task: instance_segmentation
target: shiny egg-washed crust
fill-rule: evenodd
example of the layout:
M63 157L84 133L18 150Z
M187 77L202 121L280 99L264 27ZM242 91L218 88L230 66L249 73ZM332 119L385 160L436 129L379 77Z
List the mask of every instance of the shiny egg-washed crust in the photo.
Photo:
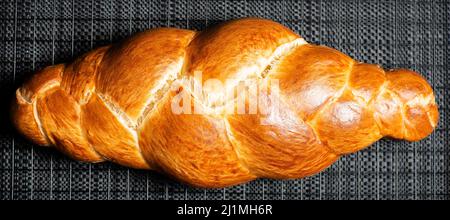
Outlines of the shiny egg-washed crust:
M430 134L438 122L438 112L432 89L420 75L409 70L401 69L386 72L377 65L360 63L332 48L309 44L299 36L280 24L264 19L246 18L226 22L201 32L169 28L159 28L140 33L117 44L95 49L67 65L62 64L48 67L38 72L17 91L12 111L12 119L19 131L38 145L55 147L76 160L94 162L109 160L128 167L157 170L188 184L203 187L223 187L249 181L259 177L272 178L299 178L314 174L326 168L341 156L365 148L384 136L413 141L419 140ZM183 77L193 78L197 71L203 72L202 82L209 79L234 79L235 84L242 80L258 78L260 83L276 78L279 82L279 113L270 110L264 114L176 114L171 111L171 101L181 90L169 90L169 84ZM185 84L180 88L205 110L210 107L206 101L191 94Z

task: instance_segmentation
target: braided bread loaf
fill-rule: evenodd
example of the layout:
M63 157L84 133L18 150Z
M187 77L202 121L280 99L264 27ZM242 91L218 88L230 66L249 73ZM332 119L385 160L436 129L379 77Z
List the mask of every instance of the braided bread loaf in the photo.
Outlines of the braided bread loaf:
M278 23L262 19L247 18L226 22L201 32L169 28L159 28L140 33L120 43L95 49L67 65L62 64L48 67L38 72L17 91L12 113L13 122L20 132L39 145L55 147L74 159L89 162L111 161L132 168L158 170L188 184L204 187L222 187L240 183L260 177L273 178L299 178L319 172L337 160L339 156L363 149L384 136L413 141L420 140L431 133L438 121L438 112L432 89L421 76L409 70L400 69L386 72L377 65L360 63L331 48L309 44L296 34ZM229 80L236 85L248 79L256 79L259 84L271 79L278 79L277 88L270 86L262 96L266 98L277 90L278 112L270 108L265 112L258 111L251 114L224 114L223 105L235 104L236 98L226 98L222 105L216 105L210 100L221 96L212 86L200 95L195 95L189 83L202 83L212 78L220 82ZM173 102L182 93L184 98L182 103L185 113L173 112ZM201 114L192 112L187 102L195 103ZM247 109L252 98L248 93L236 94L245 97ZM200 79L195 77L196 72L203 73ZM178 89L169 88L177 81ZM223 87L228 91L235 87Z

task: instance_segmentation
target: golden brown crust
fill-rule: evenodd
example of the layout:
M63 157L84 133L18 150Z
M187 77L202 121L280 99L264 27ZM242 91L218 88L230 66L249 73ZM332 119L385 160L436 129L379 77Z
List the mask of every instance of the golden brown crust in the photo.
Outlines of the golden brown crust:
M140 144L145 158L153 164L157 164L159 168L176 178L192 185L207 187L222 187L236 184L254 179L256 176L250 173L249 171L238 159L233 146L227 138L226 125L222 118L208 115L184 114L174 114L171 109L171 100L176 93L170 92L159 104L155 110L149 115L142 128L139 134Z
M11 111L11 118L13 123L19 132L26 137L35 143L42 146L47 146L51 144L47 139L40 129L35 117L34 114L33 104L28 102L22 97L21 93L19 88L16 92L16 97L12 104Z
M267 20L251 18L240 19L222 23L198 34L192 41L187 49L187 58L184 67L185 74L194 76L195 72L202 72L202 78L204 81L212 78L225 82L226 79L244 79L260 73L265 69L272 54L280 45L288 43L300 37L299 36L280 24Z
M403 69L397 69L399 70L392 71L387 73L387 79L389 80L388 89L396 94L404 104L409 101L412 100L418 96L427 96L433 93L432 89L425 79L416 73L412 71Z
M85 54L67 66L64 72L61 83L61 89L65 91L69 95L73 97L77 102L82 104L86 103L90 96L95 90L95 77L99 65L102 60L104 55L111 46L104 46L106 47L101 47L94 50Z
M89 142L99 154L108 159L125 166L141 169L150 168L148 164L144 160L137 145L137 138L134 130L128 127L124 122L120 120L120 113L116 113L110 108L105 103L98 95L94 94L86 105L82 106L82 120L81 124L84 129L86 138Z
M36 101L36 97L47 91L60 85L62 72L64 69L64 64L47 67L41 70L36 73L16 91L16 98L12 105L12 114L11 114L13 123L21 134L39 145L46 146L51 144L48 139L42 128L40 120L37 114Z
M368 146L382 137L373 117L373 113L371 109L366 106L366 104L360 101L352 94L348 90L341 96L335 102L328 106L316 117L314 126L320 139L335 152L339 154L346 154L358 151Z
M362 98L368 104L379 92L379 91L385 82L386 78L384 70L378 66L370 64L359 63L354 65L351 74L350 73L348 85L352 90L350 91L355 95Z
M292 108L296 110L298 115L303 119L307 120L313 116L320 108L337 94L345 85L353 63L351 58L333 49L327 47L311 45L304 45L292 51L283 58L271 72L270 77L279 80L280 84L280 91L284 98Z
M401 110L404 123L404 139L411 141L417 141L426 137L432 132L437 124L439 114L432 89L425 79L418 74L412 71L403 69L398 69L387 73L388 85L388 89L396 96L398 101L402 103L402 108Z
M386 89L381 92L377 96L373 103L374 117L377 123L380 128L381 133L385 136L389 136L394 138L403 139L404 137L404 125L402 113L402 104L396 97L393 93Z
M429 135L433 131L434 127L431 122L432 119L428 118L430 117L428 113L433 111L437 112L437 107L433 106L430 110L428 106L406 106L404 110L405 112L405 129L406 127L405 139L411 141L417 141L422 139Z
M65 66L64 64L58 64L60 65L50 66L43 69L34 74L31 79L26 82L20 89L21 94L24 99L28 102L32 102L38 95L52 88L60 85L61 80L61 76Z
M336 50L322 46L310 45L299 36L278 23L262 19L248 18L227 22L202 32L169 28L154 29L136 35L118 44L99 48L87 53L68 65L55 65L39 71L17 91L12 107L12 121L20 132L39 145L52 145L75 159L92 162L110 160L128 167L158 170L188 184L204 187L222 187L242 183L259 177L276 178L298 178L314 174L326 168L342 155L363 149L384 136L416 141L426 137L436 127L439 115L432 88L419 74L403 69L386 72L377 65L359 63ZM273 84L257 98L246 92L238 94L238 98L227 98L220 104L210 102L221 95L212 87L200 94L193 92L190 82L200 83L196 77L198 70L202 73L201 83L214 78L219 84L231 80L233 86L250 79L258 79L252 88L258 88L272 80L279 82L279 96L272 96L278 88ZM259 100L257 112L243 112L234 107L231 113L224 111L225 107L234 106L241 98L245 98L244 106L247 111L251 108L251 100ZM179 103L190 113L173 111L173 103L180 97L188 98ZM173 80L181 85L178 89L169 88Z
M289 108L282 100L278 100L280 112L270 110L268 114L234 114L226 118L230 126L230 139L235 147L241 161L255 174L260 177L277 178L298 178L307 176L327 167L339 157L328 150L315 135L313 130L292 111Z
M95 162L103 161L103 158L99 155L97 153L87 141L84 136L80 121L81 123L80 114L81 112L80 107L72 97L68 95L61 89L56 88L49 91L41 98L37 99L37 107L40 120L41 120L42 126L52 144L61 151L72 158L82 161Z
M194 35L193 31L168 28L159 28L137 34L121 43L111 47L105 56L99 68L95 84L97 92L110 97L113 102L122 107L123 111L133 120L136 121L144 110L147 102L154 93L153 89L164 83L171 78L170 75L175 77L181 70L184 59L186 47Z

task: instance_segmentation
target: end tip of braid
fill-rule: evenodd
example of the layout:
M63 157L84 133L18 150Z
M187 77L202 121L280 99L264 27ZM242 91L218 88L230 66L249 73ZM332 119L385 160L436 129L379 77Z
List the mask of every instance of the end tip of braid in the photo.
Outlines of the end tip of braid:
M380 93L375 104L375 110L380 118L379 122L382 132L387 136L410 141L418 141L428 136L438 124L439 116L438 106L436 105L433 90L428 82L419 74L411 70L403 69L395 69L387 72L386 75L387 80L386 89Z
M21 134L35 143L42 146L48 146L52 145L42 128L36 109L36 101L37 97L43 95L46 91L59 86L65 65L63 64L59 64L57 65L49 66L35 73L31 79L26 82L23 86L17 89L11 105L10 116L12 123Z

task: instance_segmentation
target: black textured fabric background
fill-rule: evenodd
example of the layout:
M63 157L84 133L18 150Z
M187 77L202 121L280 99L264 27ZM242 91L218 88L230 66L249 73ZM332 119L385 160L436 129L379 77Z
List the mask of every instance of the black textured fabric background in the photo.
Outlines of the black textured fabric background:
M0 146L0 199L7 199L446 199L450 199L449 88L450 2L413 0L393 1L334 0L326 1L212 1L136 0L132 1L108 0L1 0L0 5L0 73L1 115ZM7 112L9 101L16 87L33 71L53 63L65 62L95 47L117 41L139 31L154 27L166 26L201 30L206 27L222 21L247 16L254 16L272 19L289 27L310 42L334 47L360 61L379 64L388 69L400 67L409 68L421 73L433 86L439 106L440 122L434 133L424 140L414 143L384 139L365 150L342 158L327 170L310 178L280 181L263 179L230 188L209 190L191 188L167 179L152 172L127 169L110 163L94 164L85 164L73 161L52 150L35 146L16 134L8 121Z

